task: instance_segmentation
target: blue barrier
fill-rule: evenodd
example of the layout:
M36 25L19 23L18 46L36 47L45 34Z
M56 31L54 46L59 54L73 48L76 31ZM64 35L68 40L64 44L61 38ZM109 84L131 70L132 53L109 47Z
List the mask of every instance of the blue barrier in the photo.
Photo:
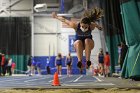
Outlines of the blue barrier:
M39 62L41 64L41 68L42 74L47 74L46 67L48 64L47 63L47 59L50 57L46 56L35 56L34 59L35 62ZM51 56L49 61L49 65L51 73L52 74L54 74L56 72L55 61L56 56ZM72 59L73 60L72 67L72 74L80 74L79 70L77 66L77 62L78 60L76 56L73 56ZM62 74L67 74L67 69L65 64L66 56L64 56L62 60ZM85 57L83 57L83 64L85 68ZM86 74L86 70L84 67L83 72L83 74Z

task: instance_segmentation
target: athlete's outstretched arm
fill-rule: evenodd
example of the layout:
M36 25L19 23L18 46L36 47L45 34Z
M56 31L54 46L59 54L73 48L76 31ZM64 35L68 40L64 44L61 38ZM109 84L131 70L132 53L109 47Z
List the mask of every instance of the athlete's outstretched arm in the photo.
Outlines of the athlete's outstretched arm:
M104 29L101 27L101 26L94 22L91 22L91 26L90 26L93 31L95 27L99 29L100 30Z
M66 19L65 18L61 16L57 16L57 13L56 12L52 12L52 17L57 19L61 21L62 22L66 23L68 25L72 28L76 29L77 26L76 23Z

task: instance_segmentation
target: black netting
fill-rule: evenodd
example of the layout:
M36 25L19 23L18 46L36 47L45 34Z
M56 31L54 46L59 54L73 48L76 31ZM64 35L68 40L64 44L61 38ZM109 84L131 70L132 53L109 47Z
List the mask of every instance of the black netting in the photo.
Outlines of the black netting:
M25 17L4 17L0 18L0 49L3 53L11 55L12 54L19 54L17 55L26 54L30 54L31 50L31 28L30 19Z

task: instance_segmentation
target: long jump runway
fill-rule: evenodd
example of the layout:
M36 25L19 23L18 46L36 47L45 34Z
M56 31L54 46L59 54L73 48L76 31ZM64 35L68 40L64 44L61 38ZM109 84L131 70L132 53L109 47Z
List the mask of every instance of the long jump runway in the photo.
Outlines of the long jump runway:
M54 75L44 75L40 76L12 76L4 77L0 77L0 88L56 88L56 86L52 86L53 76ZM82 87L86 88L87 86L87 88L100 86L100 87L107 86L111 86L115 84L110 83L106 83L102 80L97 77L90 76L84 75L73 75L69 77L66 75L62 75L59 79L61 86L57 86L58 88L62 87L60 88L71 88Z

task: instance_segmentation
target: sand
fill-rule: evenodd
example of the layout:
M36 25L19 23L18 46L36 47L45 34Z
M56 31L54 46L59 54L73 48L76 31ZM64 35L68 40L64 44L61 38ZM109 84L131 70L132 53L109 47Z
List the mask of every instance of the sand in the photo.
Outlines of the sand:
M124 89L112 88L110 89L33 89L35 90L27 89L0 89L0 93L140 93L140 89Z

